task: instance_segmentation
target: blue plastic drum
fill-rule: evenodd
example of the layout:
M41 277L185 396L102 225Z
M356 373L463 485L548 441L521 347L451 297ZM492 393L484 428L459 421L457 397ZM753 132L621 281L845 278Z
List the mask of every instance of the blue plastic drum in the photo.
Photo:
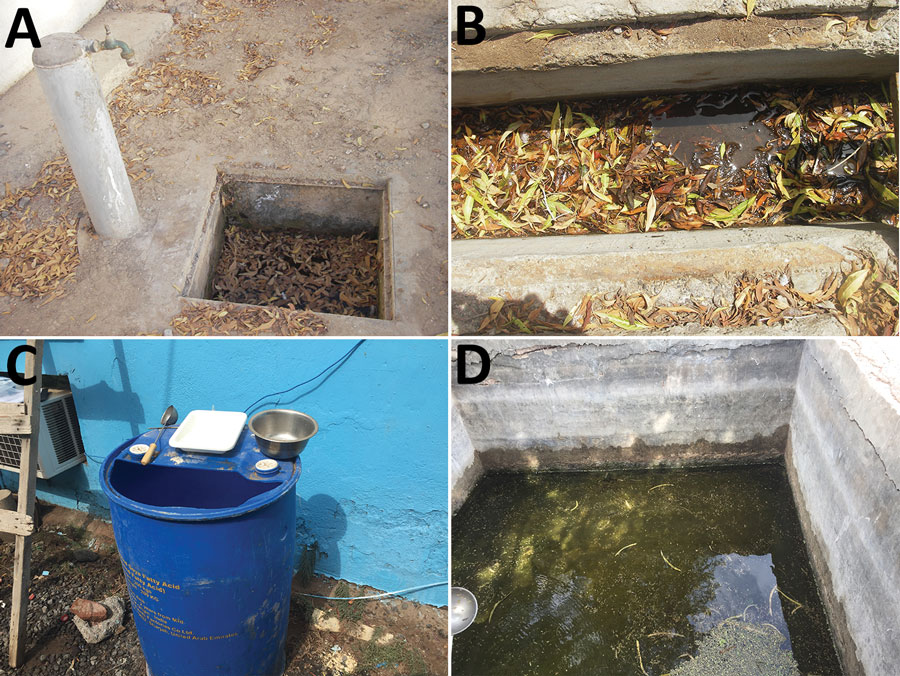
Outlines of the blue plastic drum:
M141 455L128 449L137 444L151 444L157 432L150 432L124 444L107 457L101 471L101 486L109 499L114 532L124 570L139 639L151 676L282 676L284 668L295 536L296 502L295 489L301 470L299 460L258 462L265 459L246 427L232 452L214 455L182 452L167 445L173 430L164 430L156 459L146 467L140 464Z

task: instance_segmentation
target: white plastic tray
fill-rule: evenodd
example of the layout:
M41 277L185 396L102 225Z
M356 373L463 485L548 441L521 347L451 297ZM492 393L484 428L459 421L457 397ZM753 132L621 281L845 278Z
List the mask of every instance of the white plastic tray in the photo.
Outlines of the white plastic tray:
M233 449L243 429L247 416L244 412L205 410L195 410L190 412L169 440L169 445L187 452L210 453L225 453Z

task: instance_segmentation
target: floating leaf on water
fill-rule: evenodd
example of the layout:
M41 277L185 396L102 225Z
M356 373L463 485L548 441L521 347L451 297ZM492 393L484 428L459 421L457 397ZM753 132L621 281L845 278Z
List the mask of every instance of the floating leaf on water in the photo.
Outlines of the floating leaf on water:
M898 199L898 195L892 191L883 184L871 177L871 175L867 174L868 181L875 191L876 194L880 201L896 210L900 201Z
M614 556L616 557L624 551L628 549L637 545L638 543L635 542L624 546L617 551Z
M887 121L886 113L883 107L873 99L870 96L870 103L873 110L882 120Z
M660 549L660 553L663 559L668 566L675 570L679 572L683 572L678 568L671 563L666 557L664 553Z
M870 128L874 128L874 123L866 117L862 112L858 114L851 115L847 118L850 120L864 124Z

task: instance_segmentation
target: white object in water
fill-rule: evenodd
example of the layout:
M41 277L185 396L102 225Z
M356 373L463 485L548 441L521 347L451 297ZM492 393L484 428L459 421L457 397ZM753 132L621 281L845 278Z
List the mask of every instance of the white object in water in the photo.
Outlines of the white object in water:
M168 445L187 452L208 453L225 453L233 449L244 427L247 415L241 412L206 410L195 410L190 412L169 440Z

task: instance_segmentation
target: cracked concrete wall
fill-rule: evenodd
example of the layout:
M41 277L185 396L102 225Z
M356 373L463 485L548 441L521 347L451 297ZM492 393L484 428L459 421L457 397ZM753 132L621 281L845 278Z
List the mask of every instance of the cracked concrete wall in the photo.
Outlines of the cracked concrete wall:
M788 468L812 560L817 571L848 676L893 676L900 665L900 469L897 441L900 436L900 365L895 346L873 339L843 341L808 341L800 364L786 456Z
M538 30L549 27L576 28L637 22L665 22L711 18L740 18L747 15L743 0L668 0L664 3L653 0L566 0L562 2L551 0L482 0L477 4L484 12L483 25L489 35L526 30ZM788 15L834 13L856 14L898 6L895 0L817 0L759 0L755 10L756 15ZM469 0L452 0L454 18L459 6L474 4Z
M802 342L781 340L695 340L612 339L596 341L481 341L491 357L490 377L478 385L453 385L453 395L466 432L484 469L572 469L603 466L618 467L760 461L779 457L783 454ZM458 466L468 468L468 443L455 440L453 450ZM468 373L477 372L477 359L468 358ZM464 488L457 485L462 473L453 475L454 491Z

